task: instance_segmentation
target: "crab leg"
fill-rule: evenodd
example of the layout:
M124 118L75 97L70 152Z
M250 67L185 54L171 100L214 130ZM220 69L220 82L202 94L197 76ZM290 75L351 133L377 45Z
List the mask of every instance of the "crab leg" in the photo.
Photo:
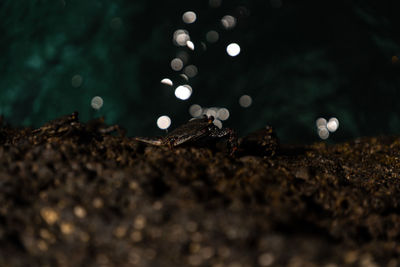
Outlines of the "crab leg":
M231 154L235 154L234 153L237 149L238 146L237 141L237 136L235 131L229 128L224 128L217 131L212 131L210 135L212 137L217 137L219 138L227 136L228 137L228 141L229 149L231 150Z
M201 130L195 135L190 135L182 136L172 142L172 146L178 146L185 143L189 141L194 142L207 135L208 131L207 128L205 128Z
M134 140L145 143L150 144L156 146L161 146L162 144L162 139L160 138L154 138L138 137L134 137Z

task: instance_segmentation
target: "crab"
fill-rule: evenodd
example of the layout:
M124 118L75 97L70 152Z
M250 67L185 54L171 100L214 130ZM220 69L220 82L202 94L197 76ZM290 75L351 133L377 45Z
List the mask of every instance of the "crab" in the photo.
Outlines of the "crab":
M222 139L227 139L227 145L232 155L237 149L237 139L235 131L229 128L219 128L213 123L214 117L205 115L204 117L191 119L191 120L172 131L164 137L149 138L145 137L135 137L135 140L156 146L167 146L171 148L184 145L208 144L208 143Z
M121 137L125 134L123 129L118 125L107 126L104 121L104 117L96 118L89 121L85 124L80 123L78 117L79 113L75 111L71 114L60 117L47 123L41 127L32 131L33 134L43 135L44 134L61 136L62 135L70 135L74 133L77 134L77 133L82 134L85 132L104 134L108 134L116 131Z
M79 124L78 113L76 111L71 114L62 116L62 117L53 120L47 123L39 128L32 131L33 134L40 134L47 133L52 135L59 134L63 134L70 131L71 130L71 126L75 126Z

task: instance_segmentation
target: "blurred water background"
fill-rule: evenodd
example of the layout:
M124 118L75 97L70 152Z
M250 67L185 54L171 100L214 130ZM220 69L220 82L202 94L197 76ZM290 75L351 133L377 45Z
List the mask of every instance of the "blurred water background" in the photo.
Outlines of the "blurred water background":
M83 122L98 116L105 116L107 123L117 123L126 128L130 136L163 135L167 127L173 128L193 117L200 116L204 113L215 116L217 125L236 129L240 136L268 124L275 128L280 138L286 142L307 143L324 139L332 143L360 136L384 134L398 134L400 130L399 110L400 66L399 1L361 1L227 0L201 0L197 1L169 0L162 1L148 0L37 0L25 1L1 0L0 5L0 112L11 125L37 127L49 120L77 110Z

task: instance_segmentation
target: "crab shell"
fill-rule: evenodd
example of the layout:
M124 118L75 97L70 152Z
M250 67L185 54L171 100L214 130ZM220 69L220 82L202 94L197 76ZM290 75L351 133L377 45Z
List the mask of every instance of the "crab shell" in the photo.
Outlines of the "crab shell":
M213 116L207 117L206 115L205 117L191 120L179 127L172 131L164 137L158 138L145 138L139 137L135 138L136 140L158 146L169 146L170 148L178 146L183 144L190 143L195 143L201 140L207 139L216 139L224 137L228 137L228 141L231 148L235 150L236 146L236 135L232 129L226 128L219 129L216 125L213 124L214 118Z

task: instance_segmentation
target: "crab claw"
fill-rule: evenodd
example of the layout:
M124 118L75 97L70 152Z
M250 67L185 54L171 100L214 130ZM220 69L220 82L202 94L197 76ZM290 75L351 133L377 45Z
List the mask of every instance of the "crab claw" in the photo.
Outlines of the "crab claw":
M238 147L237 146L233 146L231 149L230 156L234 156L236 152L238 149Z

